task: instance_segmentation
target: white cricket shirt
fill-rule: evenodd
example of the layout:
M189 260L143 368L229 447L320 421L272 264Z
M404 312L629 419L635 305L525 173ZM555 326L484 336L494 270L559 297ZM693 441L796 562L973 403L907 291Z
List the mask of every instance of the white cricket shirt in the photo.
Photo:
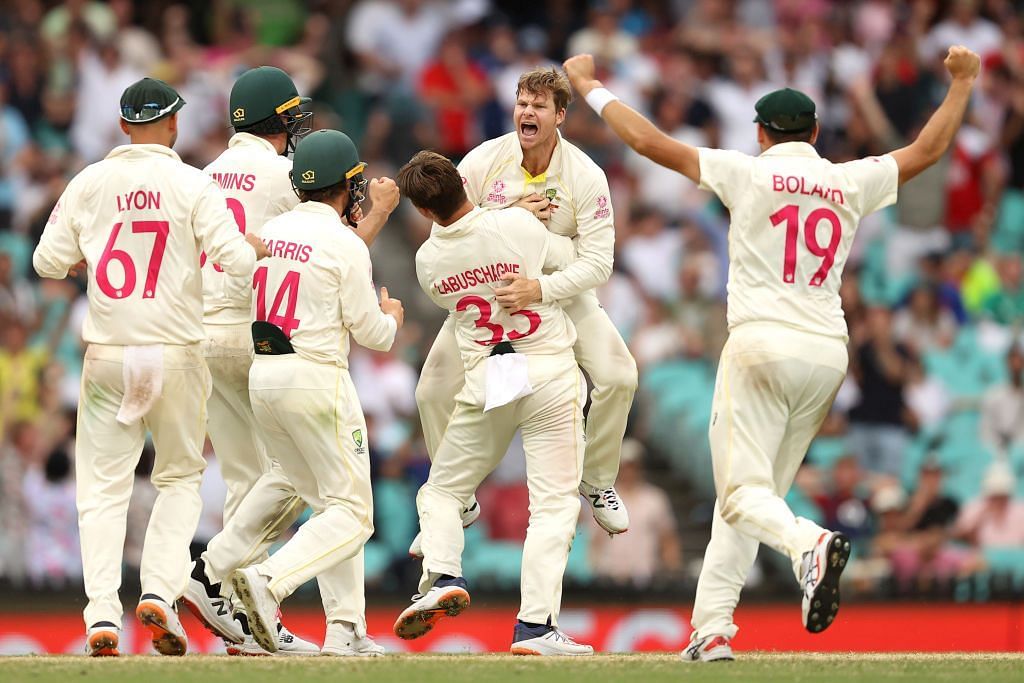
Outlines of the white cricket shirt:
M312 361L348 368L349 334L364 347L385 352L392 346L397 330L397 320L381 311L372 279L370 256L366 245L341 219L333 208L324 203L308 201L269 221L263 227L260 235L273 255L259 262L253 280L253 319L267 321L282 329L298 355Z
M430 237L419 249L416 256L416 270L421 287L435 303L454 317L459 348L468 371L490 354L495 344L509 340L517 352L527 355L571 355L576 339L575 328L556 302L539 302L521 311L509 313L497 303L494 291L507 275L515 273L531 278L538 278L543 270L566 267L573 257L573 245L569 239L551 234L528 210L517 208L494 210L477 208L445 228L434 224Z
M483 143L467 154L458 167L470 201L475 205L486 208L505 207L532 193L547 196L557 207L547 225L547 229L556 234L576 239L576 260L563 270L538 277L544 302L565 300L594 289L607 281L612 271L614 248L614 217L607 180L603 171L584 152L557 134L558 140L547 170L533 177L522 166L523 156L516 132Z
M256 260L255 253L239 232L214 179L183 163L171 148L150 144L132 144L116 147L104 159L87 167L71 180L51 214L33 258L34 269L42 277L65 278L70 267L84 258L88 264L88 312L82 330L86 343L119 345L192 344L205 338L202 322L202 279L199 266L200 253L204 251L231 276L251 278Z
M229 141L227 149L203 170L219 184L241 233L250 232L259 235L262 227L267 221L292 209L299 203L289 177L292 164L287 157L279 155L271 143L257 136L244 132L234 134ZM251 279L231 277L209 258L202 258L204 323L223 324L241 324L251 322Z
M841 278L860 218L897 201L898 167L891 154L838 164L819 157L813 146L800 141L777 144L755 158L739 152L699 148L701 187L714 192L730 211L728 298L728 321L730 329L747 322L770 321L817 334L846 339L848 334L839 296Z

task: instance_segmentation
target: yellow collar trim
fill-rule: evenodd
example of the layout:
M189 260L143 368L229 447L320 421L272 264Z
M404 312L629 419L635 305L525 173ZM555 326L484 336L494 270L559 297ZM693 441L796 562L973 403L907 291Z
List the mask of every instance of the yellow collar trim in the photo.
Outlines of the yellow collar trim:
M547 183L546 173L547 175L547 170L541 173L536 176L531 175L529 171L521 167L521 169L523 172L526 184L543 183Z

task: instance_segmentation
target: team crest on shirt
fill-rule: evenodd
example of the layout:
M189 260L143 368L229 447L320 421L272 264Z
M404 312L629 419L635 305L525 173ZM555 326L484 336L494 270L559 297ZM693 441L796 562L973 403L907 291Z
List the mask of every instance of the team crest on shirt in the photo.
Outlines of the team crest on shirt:
M594 214L594 219L602 219L607 217L610 215L610 211L608 197L604 195L602 195L597 198L597 209Z
M554 201L557 196L557 188L548 188L545 192L545 197L550 201Z
M491 190L487 197L487 201L492 203L503 204L507 203L507 198L503 193L506 188L504 181L500 179L496 179L491 186Z
M357 429L352 432L352 437L354 442L356 446L356 452L361 453L364 451L363 446L363 435L361 429Z

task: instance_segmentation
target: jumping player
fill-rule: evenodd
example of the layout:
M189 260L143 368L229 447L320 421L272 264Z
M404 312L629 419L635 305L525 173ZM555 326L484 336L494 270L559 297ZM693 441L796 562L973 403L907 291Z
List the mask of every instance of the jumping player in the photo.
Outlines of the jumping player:
M373 531L366 425L348 370L349 335L365 347L388 351L404 318L401 302L389 298L383 288L379 306L371 279L368 249L343 220L362 199L366 185L355 144L341 132L326 130L308 135L296 147L291 180L299 193L300 205L267 223L261 233L273 253L253 278L253 339L256 356L249 377L249 392L258 430L288 484L315 512L293 538L268 559L232 572L229 578L246 611L252 634L262 649L272 653L279 649L277 614L279 603L305 582L359 556ZM253 516L245 508L260 503L253 494L264 479L278 477L273 470L264 475L236 512L236 519ZM222 533L231 536L234 519Z
M431 152L419 152L398 174L399 187L422 215L435 221L430 239L420 247L416 259L418 280L430 299L450 313L463 366L464 382L448 427L432 461L429 477L417 496L424 558L418 598L401 614L393 630L405 640L425 635L442 616L455 616L468 606L470 598L460 565L464 540L461 515L480 483L502 459L517 428L522 430L530 501L530 519L522 559L521 606L511 648L513 655L591 655L593 648L575 642L557 628L562 578L579 514L579 487L583 454L582 408L585 402L585 384L572 351L577 336L570 320L556 302L537 302L509 313L497 304L494 288L510 274L537 279L543 271L567 267L575 253L570 239L552 234L526 210L487 211L473 205L466 196L459 173L447 158Z
M553 233L576 239L577 259L563 271L515 279L497 291L497 302L511 312L533 304L562 302L578 333L574 354L594 385L586 427L586 453L580 493L586 498L599 525L612 535L628 529L628 512L614 489L623 437L637 382L637 368L628 348L596 297L595 289L607 281L612 271L614 244L614 220L606 175L593 161L558 133L571 98L568 81L556 69L535 69L520 76L513 119L516 131L484 143L469 153L458 166L470 203L487 208L519 205L536 213ZM465 379L456 341L454 318L450 316L440 331L423 366L416 393L428 453L435 453L455 406L455 398ZM479 516L479 505L472 498L462 520L467 527ZM418 536L409 553L419 555Z
M256 236L240 236L219 187L210 177L183 163L171 149L177 137L177 113L185 101L163 81L145 78L126 89L121 99L121 128L132 139L72 179L52 213L32 259L36 272L42 277L63 278L83 259L88 269L89 312L82 330L86 348L78 416L76 455L77 502L87 604L84 613L88 633L87 648L90 655L117 655L122 612L119 591L128 504L136 467L148 429L152 434L157 456L151 478L157 492L141 561L142 598L135 613L151 634L155 650L166 655L185 655L188 640L172 606L184 592L189 576L189 546L202 510L199 489L205 461L202 455L210 379L199 345L204 338L199 250L205 251L230 276L251 279L257 255L268 253Z
M730 211L728 305L730 335L718 369L709 434L717 496L712 533L698 585L690 646L681 655L686 661L732 660L731 639L737 631L732 615L760 542L787 556L803 591L802 620L806 630L817 634L832 624L839 607L839 579L851 551L850 541L841 533L825 530L807 519L795 517L783 500L808 447L827 414L847 369L847 330L838 294L843 270L860 218L897 201L897 188L936 162L946 152L963 118L979 68L979 57L962 46L951 47L944 63L952 79L946 98L912 144L886 155L836 165L819 157L812 146L819 134L814 103L804 94L787 88L766 95L755 105L760 156L694 147L674 140L612 95L595 77L591 55L572 56L564 65L574 87L622 140L641 154L714 192Z

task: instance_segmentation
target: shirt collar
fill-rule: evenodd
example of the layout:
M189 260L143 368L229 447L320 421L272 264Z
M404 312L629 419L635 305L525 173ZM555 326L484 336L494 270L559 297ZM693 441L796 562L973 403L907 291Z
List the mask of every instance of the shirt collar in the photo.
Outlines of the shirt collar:
M520 168L524 175L524 179L527 184L536 183L545 183L548 179L548 175L556 176L560 170L562 157L563 141L560 131L556 129L556 144L547 168L539 174L535 176L531 176L527 170L523 167L523 155L521 146L519 144L517 132L512 134L517 136L516 141L517 158Z
M341 223L341 219L336 210L326 203L314 201L306 201L298 204L294 210L297 211L318 214L334 218L337 222Z
M762 152L761 156L796 156L820 158L813 145L805 142L796 141L779 143Z
M228 143L229 148L238 146L243 147L252 147L261 148L277 156L278 152L270 142L263 138L246 132L240 132L234 134L230 139Z
M450 237L465 233L480 214L486 210L479 207L474 207L471 211L453 223L445 226L434 223L431 230L431 234L443 237Z
M118 157L139 157L157 155L169 157L181 163L181 160L177 153L170 148L163 145L155 144L124 144L116 147L107 154L106 159Z

